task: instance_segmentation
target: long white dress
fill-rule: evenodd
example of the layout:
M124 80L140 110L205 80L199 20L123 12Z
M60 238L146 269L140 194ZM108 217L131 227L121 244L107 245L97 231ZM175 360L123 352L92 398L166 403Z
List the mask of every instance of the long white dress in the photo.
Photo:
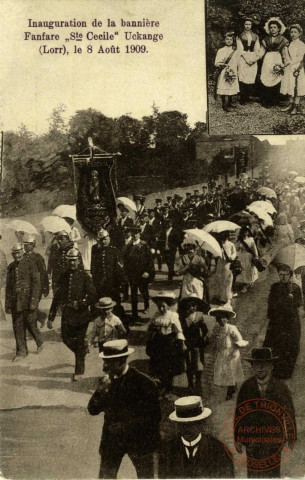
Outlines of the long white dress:
M258 253L256 245L254 239L252 237L244 239L244 241L248 246L253 253L253 255L249 253L241 242L238 242L236 246L238 253L238 257L240 261L242 266L242 270L241 274L237 276L236 281L240 283L246 284L250 284L256 281L258 277L258 272L256 267L252 263L254 256L258 258Z
M239 53L238 76L239 81L248 84L254 84L256 79L258 67L257 64L257 56L260 49L260 44L258 36L253 34L252 32L244 32L240 35L246 38L249 48L253 41L255 41L253 51L247 51L244 47L244 45L241 38L237 37L237 49ZM255 62L253 65L249 66L246 62Z
M218 77L217 90L217 95L235 95L239 92L238 73L238 64L239 54L237 50L236 50L233 55L228 64L223 69ZM231 54L233 50L232 46L225 46L217 51L215 62L215 66L221 66ZM231 83L225 80L226 71L232 70L236 78Z
M221 386L234 386L237 382L241 382L244 380L244 376L241 362L241 358L239 349L234 347L236 341L242 340L242 336L236 326L235 326L228 323L222 327L216 324L214 333L217 335L217 350L214 368L214 384Z
M295 88L297 85L297 96L305 96L305 77L304 66L300 70L299 75L296 80L293 74L295 70L297 70L305 54L305 45L300 39L296 39L291 42L288 48L289 55L292 62L285 68L285 72L282 80L281 87L281 93L285 95L287 94L293 96L295 95Z

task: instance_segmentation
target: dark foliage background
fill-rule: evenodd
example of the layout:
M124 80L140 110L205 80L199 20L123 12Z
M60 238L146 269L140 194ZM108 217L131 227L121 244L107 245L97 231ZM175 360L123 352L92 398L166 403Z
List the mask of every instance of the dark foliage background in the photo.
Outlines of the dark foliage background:
M51 209L61 203L75 203L71 158L68 155L83 152L88 146L88 137L92 137L94 144L107 152L120 152L121 156L117 160L115 172L115 187L117 195L136 193L147 194L151 192L198 182L205 174L205 165L196 164L195 139L204 132L207 127L202 123L198 123L191 129L187 120L187 115L177 111L160 112L157 107L153 106L151 115L138 120L126 115L116 118L110 118L93 108L77 111L67 124L63 119L65 106L61 105L54 109L49 119L49 131L43 135L34 135L23 126L16 132L4 132L3 177L1 199L3 215L20 214Z
M207 29L208 69L210 74L213 70L213 68L216 52L223 44L223 36L226 31L233 30L238 34L242 29L242 18L246 15L257 15L257 24L254 29L259 34L262 39L266 34L263 28L266 21L272 16L279 16L287 28L293 23L299 23L305 31L305 0L208 0L207 15ZM284 34L288 37L288 31Z

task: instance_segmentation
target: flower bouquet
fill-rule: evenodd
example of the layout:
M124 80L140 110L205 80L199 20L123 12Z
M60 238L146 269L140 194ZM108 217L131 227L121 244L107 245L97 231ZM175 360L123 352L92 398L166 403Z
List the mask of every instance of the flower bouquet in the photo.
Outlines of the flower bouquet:
M279 64L278 64L274 65L274 66L272 70L272 74L274 77L278 77L284 75L284 67Z
M231 85L232 85L234 81L235 81L237 77L235 72L230 68L226 68L225 72L224 73L224 78L225 82L230 84Z

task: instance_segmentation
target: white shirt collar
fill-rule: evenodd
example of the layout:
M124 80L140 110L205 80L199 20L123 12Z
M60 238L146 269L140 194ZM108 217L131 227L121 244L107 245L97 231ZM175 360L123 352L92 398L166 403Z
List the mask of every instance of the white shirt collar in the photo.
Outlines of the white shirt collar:
M196 436L196 439L191 442L189 442L186 440L181 436L182 444L183 442L184 446L189 447L193 447L197 445L197 443L199 443L202 437L202 435L200 432L197 438Z

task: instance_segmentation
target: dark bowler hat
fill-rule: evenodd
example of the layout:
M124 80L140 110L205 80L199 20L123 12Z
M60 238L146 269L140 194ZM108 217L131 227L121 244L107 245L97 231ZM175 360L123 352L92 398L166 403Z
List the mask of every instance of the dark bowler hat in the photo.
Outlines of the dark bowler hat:
M141 196L139 195L134 195L133 197L134 201L140 201L141 200Z
M191 196L191 192L187 192L184 194L188 197Z
M150 213L155 213L154 209L148 209L147 212Z
M128 347L128 343L126 339L122 339L120 340L115 340L109 341L104 343L103 347L103 351L99 354L100 357L104 359L114 358L118 358L127 356L133 353L134 349Z
M185 396L187 397L182 397L176 400L174 404L175 411L169 415L169 419L176 422L185 422L183 423L196 422L205 419L211 415L211 409L203 407L202 400L200 396Z
M273 357L272 350L271 348L265 347L261 347L263 348L258 348L252 349L251 356L252 354L251 358L249 357L244 357L244 359L252 363L263 362L274 362L280 357Z
M162 203L162 199L158 198L156 200L155 198L155 203Z
M174 197L170 196L168 196L166 197L168 201L172 199Z

